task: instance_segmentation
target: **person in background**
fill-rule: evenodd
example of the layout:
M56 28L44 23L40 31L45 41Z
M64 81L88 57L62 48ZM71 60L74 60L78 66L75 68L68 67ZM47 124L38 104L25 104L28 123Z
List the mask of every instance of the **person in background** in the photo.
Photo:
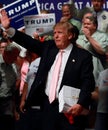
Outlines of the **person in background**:
M93 74L93 71L92 56L89 52L83 49L76 46L75 35L77 38L76 33L76 28L71 23L67 22L60 22L55 25L53 30L54 34L54 40L45 41L43 45L39 40L37 40L32 38L32 37L20 32L19 31L9 27L10 23L10 21L7 15L5 10L2 10L1 12L2 18L1 16L1 21L2 25L6 30L9 36L11 36L12 40L21 45L27 49L34 52L40 56L41 58L39 67L37 73L37 75L33 83L29 94L26 103L26 107L32 104L32 100L33 101L38 105L40 104L42 107L42 130L84 130L86 126L87 119L87 115L81 115L81 113L84 109L84 108L88 109L91 102L91 93L94 89L95 85ZM69 108L70 109L65 112L68 114L72 117L73 121L71 122L70 123L67 117L64 113L59 113L58 95L61 89L64 85L65 85L72 87L78 88L81 90L79 96L78 102L74 105ZM51 100L53 93L50 94L51 84L51 79L53 79L53 74L54 67L60 54L63 54L61 67L60 69L58 83L55 92L54 97L51 102ZM54 75L55 78L57 76L55 75Z
M101 72L100 72L96 85L95 91L93 92L92 93L92 98L97 101L98 101L97 111L96 115L95 130L108 130L108 104L107 106L108 98L108 68L106 69Z
M20 119L20 125L17 126L17 129L24 130L41 130L42 124L41 118L42 120L42 114L41 109L39 105L38 106L34 104L27 110L25 110L25 103L27 98L33 82L36 76L36 75L38 68L40 60L40 58L36 58L34 61L32 61L29 67L29 70L26 77L23 90L20 104L20 111L23 113L24 117L23 115L23 120L21 121Z
M90 12L96 17L98 22L98 26L97 29L108 34L108 21L107 23L108 19L108 11L103 9L103 6L106 0L91 0L92 7L86 7L81 10L77 11L78 13L77 17L80 19L82 19L83 15L88 12Z
M93 72L95 79L95 81L96 83L100 72L105 69L107 65L106 63L106 59L105 52L106 54L108 47L107 49L108 45L108 39L107 34L99 31L97 29L98 24L96 18L93 16L87 16L89 14L84 14L88 17L86 17L84 18L82 24L82 34L80 34L77 40L77 44L79 45L90 52L93 56L93 64L94 68ZM91 106L91 108L89 120L89 126L87 127L91 128L94 128L96 116L97 104L97 102L93 100Z
M13 63L16 61L18 54L19 56L20 50L20 49L10 44L8 45L7 45L4 51L5 52L0 55L0 71L1 77L0 94L0 129L3 130L15 130L15 126L14 126L15 124L14 123L16 114L15 99L15 95L16 85L17 75L15 67Z
M30 130L30 129L32 130L39 129L40 125L41 127L40 122L40 118L39 114L40 112L39 108L37 111L37 108L31 107L30 106L29 110L25 111L24 106L25 106L25 102L28 94L28 90L29 91L33 81L34 81L35 76L38 68L39 60L37 60L38 55L37 57L35 53L35 56L32 56L33 59L32 59L31 63L28 64L30 64L28 70L28 72L25 78L24 83L23 89L21 95L20 101L18 106L19 108L20 118L17 122L16 120L16 130ZM35 123L36 119L38 121L37 126ZM38 64L33 64L36 63Z
M33 60L34 62L34 58L35 60L38 56L34 53L27 50L25 58L24 57L23 62L21 68L21 75L20 88L20 95L22 95L22 93L24 85L25 79L29 69L29 65L30 65Z
M105 2L105 0L91 0L93 7L91 10L92 10L94 15L97 17L98 25L98 30L102 31L103 32L108 33L108 21L107 23L108 19L108 11L104 10L103 7L103 6Z
M20 107L21 112L24 112L24 108L25 104L24 102L25 102L30 91L32 84L34 80L35 79L39 64L40 60L40 58L37 58L33 61L32 61L29 67L29 70L26 77L23 90L22 96L21 100Z
M21 49L18 57L17 58L16 62L17 68L20 74L20 71L24 58L26 55L26 49L21 46L17 44L9 38L6 32L2 30L2 35L1 33L2 39L0 40L5 39L9 45L10 44L11 44ZM19 83L17 80L16 87L19 87Z
M8 44L8 43L7 39L3 38L0 40L0 54L3 54L5 49Z
M81 28L81 23L78 19L74 18L74 10L72 5L70 4L64 4L62 7L62 16L60 20L61 21L63 22L64 20L64 22L67 21L68 21L79 29L78 30L82 29Z
M98 24L96 19L93 15L92 17L88 17L83 21L82 30L83 34L79 35L78 39L77 40L77 44L89 51L93 56L94 71L95 81L97 80L99 72L103 70L106 66L106 60L104 64L104 61L103 63L101 59L102 55L104 58L105 53L107 52L108 46L108 38L106 33L101 32L97 30Z
M86 18L91 17L93 17L93 14L91 12L87 12L83 14L82 19L82 26L80 31L80 35L84 33L82 31L83 27L83 24Z
M36 58L37 58L37 55L36 54L31 52L27 50L26 51L25 57L23 54L22 56L20 51L18 58L17 56L16 64L17 66L17 71L19 72L18 75L19 73L18 78L16 84L16 95L17 107L16 105L18 113L19 111L19 106L22 94L23 89L26 76L27 75L30 63ZM17 45L16 43L15 45Z

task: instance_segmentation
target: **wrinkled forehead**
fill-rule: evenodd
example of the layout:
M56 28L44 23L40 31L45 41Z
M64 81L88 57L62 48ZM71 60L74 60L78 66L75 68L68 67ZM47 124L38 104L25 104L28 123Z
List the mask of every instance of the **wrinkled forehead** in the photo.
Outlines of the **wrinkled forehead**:
M63 31L67 32L67 29L64 27L60 25L60 26L57 25L53 30L54 34L56 32L65 32Z
M54 29L53 33L54 31L54 33L57 32L62 32L69 33L69 29L65 26L59 25L61 26L57 25Z
M1 41L0 46L7 46L9 44L6 42L2 42Z

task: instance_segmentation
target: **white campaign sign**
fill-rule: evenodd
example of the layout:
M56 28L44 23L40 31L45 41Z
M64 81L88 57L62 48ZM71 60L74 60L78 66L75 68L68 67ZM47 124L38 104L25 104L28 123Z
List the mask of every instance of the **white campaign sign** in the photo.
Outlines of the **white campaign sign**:
M43 36L41 35L49 34L53 31L53 27L55 24L55 14L53 13L49 13L51 14L45 14L35 15L25 16L24 18L24 22L26 34L33 36L33 33L36 32L40 35Z

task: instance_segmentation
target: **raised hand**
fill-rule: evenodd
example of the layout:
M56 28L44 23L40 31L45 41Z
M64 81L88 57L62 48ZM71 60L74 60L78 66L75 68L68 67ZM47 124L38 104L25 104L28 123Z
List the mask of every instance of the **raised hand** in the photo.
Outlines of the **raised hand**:
M2 27L5 27L3 28L8 29L10 25L10 18L8 16L6 11L5 10L1 10L0 12L1 14L0 19Z

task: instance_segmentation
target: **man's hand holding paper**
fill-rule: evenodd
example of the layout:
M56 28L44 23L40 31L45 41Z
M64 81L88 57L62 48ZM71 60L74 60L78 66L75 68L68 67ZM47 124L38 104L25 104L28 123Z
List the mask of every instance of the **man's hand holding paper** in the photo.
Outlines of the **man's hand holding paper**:
M67 114L68 113L72 114L72 116L76 116L81 115L81 113L83 109L83 108L80 104L76 104L72 106L67 110Z
M84 108L84 107L79 104L77 104L79 97L80 89L73 87L64 85L61 90L59 94L59 112L68 113L72 114L74 116L83 115L87 115L89 112L89 110Z

